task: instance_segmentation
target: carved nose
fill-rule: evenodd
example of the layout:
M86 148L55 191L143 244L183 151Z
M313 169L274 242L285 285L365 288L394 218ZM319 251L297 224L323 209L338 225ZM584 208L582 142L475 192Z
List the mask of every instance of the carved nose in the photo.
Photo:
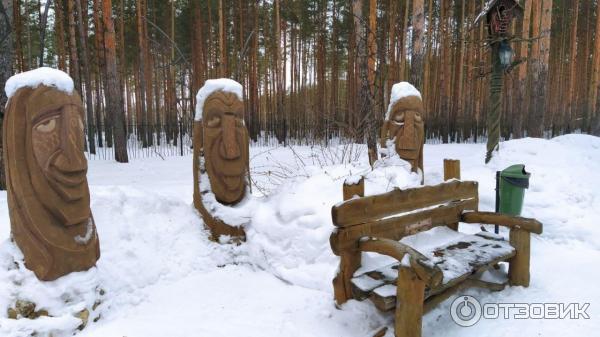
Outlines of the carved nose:
M61 133L61 150L62 150L54 162L54 166L63 172L75 173L87 170L87 161L83 152L84 144L83 145L84 137L83 131L81 128L81 118L79 112L75 106L70 105L63 108L62 128L67 132Z
M221 154L224 158L232 160L240 157L241 153L238 143L237 144L236 129L235 125L236 123L234 115L224 115L222 121L222 133Z

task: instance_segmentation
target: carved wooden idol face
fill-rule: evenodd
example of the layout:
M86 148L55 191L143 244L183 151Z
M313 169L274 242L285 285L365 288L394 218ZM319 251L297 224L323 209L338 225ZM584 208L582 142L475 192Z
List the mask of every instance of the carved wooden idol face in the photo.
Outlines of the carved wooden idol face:
M408 96L396 102L390 114L389 125L389 132L390 138L395 138L395 143L396 151L401 158L406 160L413 161L418 159L424 143L424 123L422 118L423 106L422 100L416 96Z
M91 213L89 206L89 191L86 178L87 170L87 161L84 155L83 107L79 99L59 91L51 90L35 90L29 100L27 112L28 144L27 148L33 152L33 161L28 161L29 169L32 175L32 186L39 195L41 201L47 209L61 219L66 226L77 225L88 221Z
M244 110L243 103L235 94L219 91L212 94L205 100L202 120L204 132L204 139L203 144L206 170L209 177L211 188L218 201L227 204L232 204L241 200L245 194L247 168L249 159L248 155L249 147L247 130L244 124Z

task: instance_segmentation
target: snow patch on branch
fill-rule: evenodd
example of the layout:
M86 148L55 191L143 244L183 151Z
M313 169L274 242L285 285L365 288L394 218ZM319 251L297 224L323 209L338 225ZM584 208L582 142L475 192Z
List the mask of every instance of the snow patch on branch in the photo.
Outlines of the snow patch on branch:
M5 93L9 99L20 89L26 87L35 88L41 85L51 86L70 95L73 93L74 85L72 78L67 74L60 70L47 67L43 67L14 75L7 80L5 87Z

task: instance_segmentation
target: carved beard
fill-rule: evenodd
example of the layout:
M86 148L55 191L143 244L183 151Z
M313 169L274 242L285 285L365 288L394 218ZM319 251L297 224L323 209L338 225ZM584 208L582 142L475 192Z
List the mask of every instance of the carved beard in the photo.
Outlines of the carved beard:
M212 93L206 100L203 109L203 145L205 161L205 166L210 182L211 188L217 200L224 204L234 204L238 202L244 197L246 184L246 177L249 158L248 154L249 148L247 130L243 123L243 104L235 95L221 92Z
M52 280L74 271L86 270L93 266L99 257L99 243L90 207L90 199L86 176L87 162L83 153L83 131L82 127L83 111L81 100L77 94L68 95L52 87L40 86L34 89L20 88L10 100L4 122L4 154L7 176L7 187L12 236L24 255L26 265L40 280Z

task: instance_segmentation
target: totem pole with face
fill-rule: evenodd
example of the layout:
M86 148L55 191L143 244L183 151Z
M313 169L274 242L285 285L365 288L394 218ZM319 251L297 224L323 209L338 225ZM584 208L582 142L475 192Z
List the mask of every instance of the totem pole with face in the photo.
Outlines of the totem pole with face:
M402 86L410 86L410 90L408 95L403 96L390 104L386 118L382 127L380 140L382 149L393 145L393 150L404 160L410 163L412 172L418 172L419 168L423 172L424 123L422 117L424 109L422 100L417 90L408 83L401 83Z
M244 123L244 108L243 101L234 93L222 90L218 90L211 93L201 102L202 108L201 120L196 120L194 126L194 204L202 216L205 223L210 230L214 240L219 240L220 235L227 235L238 241L245 241L245 233L243 227L229 225L210 212L215 202L227 206L234 206L244 198L248 182L249 148L248 132Z
M4 118L3 133L3 152L7 181L8 202L12 237L24 255L25 265L41 280L52 280L72 272L86 270L94 266L100 255L99 242L90 206L90 197L87 179L87 161L84 155L83 107L79 95L75 92L69 94L54 87L41 85L35 88L25 87L19 89L9 100Z

